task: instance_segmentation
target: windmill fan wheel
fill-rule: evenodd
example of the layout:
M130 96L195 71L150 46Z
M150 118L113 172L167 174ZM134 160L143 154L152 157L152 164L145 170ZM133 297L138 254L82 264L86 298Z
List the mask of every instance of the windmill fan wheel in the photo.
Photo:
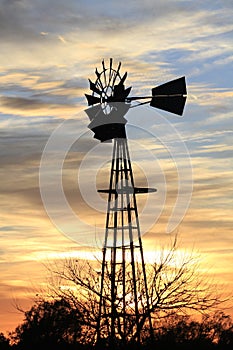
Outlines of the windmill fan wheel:
M109 114L112 106L111 103L118 102L124 102L129 94L131 89L131 87L125 89L124 83L127 77L127 71L122 77L120 73L121 63L120 61L116 70L113 67L113 62L110 57L109 66L110 67L106 67L103 59L102 64L103 69L100 73L97 69L95 70L96 78L95 82L92 82L89 78L90 88L91 92L92 90L92 95L85 94L88 101L88 105L92 106L96 104L101 104L102 109L105 114Z

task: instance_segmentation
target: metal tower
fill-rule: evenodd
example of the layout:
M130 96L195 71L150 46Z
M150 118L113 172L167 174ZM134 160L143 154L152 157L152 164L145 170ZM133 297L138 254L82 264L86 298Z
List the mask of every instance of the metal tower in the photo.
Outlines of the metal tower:
M146 314L148 321L152 337L153 331L151 317L149 309L149 297L148 293L142 243L139 222L136 198L136 194L155 191L154 189L140 188L136 188L134 184L133 172L126 138L114 138L109 190L100 190L98 191L108 193L108 199L105 236L103 252L99 312L98 337L101 337L107 333L105 318L106 302L106 292L109 287L105 284L110 282L111 286L110 329L110 335L113 340L117 337L127 341L132 338L136 341L140 341L141 323ZM110 264L110 272L107 263L106 259L108 249L111 257Z
M156 107L171 112L182 115L186 98L186 86L184 77L172 81L152 89L152 96L140 97L128 97L131 87L125 89L124 84L127 74L120 75L121 62L117 69L113 69L111 58L109 68L105 67L104 61L102 62L103 70L100 74L96 68L96 79L95 83L89 80L92 95L86 95L89 107L86 112L91 121L89 127L94 133L94 137L102 142L113 142L113 149L110 175L109 188L97 191L108 195L105 231L99 299L97 329L97 342L107 337L113 347L117 341L127 342L131 341L140 342L143 334L148 333L153 338L153 326L151 316L150 302L146 274L146 270L140 229L136 195L156 191L152 188L139 188L135 186L125 128L126 121L124 117L134 100L146 99L152 107Z

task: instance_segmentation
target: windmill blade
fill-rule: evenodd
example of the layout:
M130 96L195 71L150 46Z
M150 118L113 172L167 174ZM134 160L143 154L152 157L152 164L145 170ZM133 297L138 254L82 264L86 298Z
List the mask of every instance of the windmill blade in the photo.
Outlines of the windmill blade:
M110 59L110 63L109 70L108 81L105 87L105 91L109 91L108 90L111 84L111 82L113 75L114 70L112 68L113 59L111 57ZM105 76L106 78L106 75Z
M152 99L150 103L150 106L175 114L182 116L186 100L186 96L183 96L169 95L167 96L160 96L152 97Z
M109 68L111 72L112 69L112 64L113 60L114 59L110 58L110 63Z
M110 101L112 100L116 102L125 102L126 97L129 95L131 88L132 87L125 89L124 82L126 80L127 76L127 72L126 72L118 84L114 86L114 88L113 99L112 97L108 100Z
M102 92L97 88L95 83L93 83L89 78L90 90L91 90L97 94L101 96Z
M110 62L109 69L110 73L109 71L109 78L108 85L109 87L112 77L112 66L113 60L114 59L110 58Z
M98 97L87 94L85 94L86 97L88 102L88 106L92 106L101 102L101 99Z
M127 77L127 73L126 71L123 77L122 77L118 85L123 85Z
M105 63L103 59L102 64L103 70L105 83L105 87L107 84L106 71L107 69L105 67Z
M102 90L104 89L103 85L101 81L101 73L99 73L96 67L95 73L97 77L97 80L96 85L98 82L98 84Z
M104 59L103 58L102 63L103 71L105 72L106 71Z
M112 97L108 100L111 100L115 102L125 102L125 101L131 90L131 87L125 89L124 85L119 84L114 86L114 90L113 97Z
M101 74L100 74L97 69L96 67L95 73L98 79L99 79Z
M121 62L119 62L117 70L118 75L121 67Z
M108 100L114 100L116 102L125 102L125 100L129 93L132 87L125 89L124 82L125 81L127 76L127 72L126 72L118 84L114 86L114 90L113 99L111 98Z
M112 82L112 86L116 85L115 84L116 79L119 74L119 73L121 66L121 62L119 62L118 67L116 71L115 77L114 78Z
M127 90L126 88L124 93L126 97L128 96L132 88L133 87L128 87Z

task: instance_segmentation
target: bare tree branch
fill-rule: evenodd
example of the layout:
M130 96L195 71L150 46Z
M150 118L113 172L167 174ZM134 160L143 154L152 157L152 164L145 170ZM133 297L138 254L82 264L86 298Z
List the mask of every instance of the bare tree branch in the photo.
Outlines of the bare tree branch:
M205 276L200 274L199 262L192 251L191 255L187 253L182 256L178 255L177 238L176 236L169 250L161 250L159 261L146 265L148 290L149 294L149 311L146 302L146 296L143 286L142 271L142 267L139 263L137 267L138 299L138 306L140 314L139 323L137 329L146 331L148 327L148 313L150 313L155 323L154 327L156 327L156 322L166 314L181 313L196 311L203 313L220 305L223 301L215 290L215 286L208 281ZM101 261L90 262L81 260L67 259L52 266L48 266L48 271L50 272L49 297L66 299L74 308L78 308L83 316L83 324L86 330L94 339L97 323L99 306L100 290L100 273ZM126 265L126 283L125 287L127 304L125 310L124 316L127 324L127 338L133 340L136 336L134 329L135 323L135 316L133 311L132 282L131 270ZM111 316L111 282L109 277L104 283L104 315L101 316L103 320L100 326L105 338L109 335L109 327ZM118 334L123 337L122 329L121 329L123 313L122 312L122 294L118 291L115 304L115 310L118 330ZM122 272L120 267L117 272L116 281ZM109 263L107 261L107 269L110 269Z

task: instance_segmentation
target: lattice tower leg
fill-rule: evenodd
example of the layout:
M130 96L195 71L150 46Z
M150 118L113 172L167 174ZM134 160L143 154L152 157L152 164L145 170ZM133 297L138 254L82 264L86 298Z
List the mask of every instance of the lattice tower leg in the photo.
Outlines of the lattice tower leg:
M102 268L100 292L98 324L97 325L97 341L108 336L111 340L113 346L115 340L119 339L124 342L131 340L139 342L141 338L143 319L146 319L147 324L151 337L153 337L153 331L150 311L150 307L143 250L140 230L136 197L134 190L134 181L128 146L126 139L114 139L113 151L108 196L105 236L103 250Z

